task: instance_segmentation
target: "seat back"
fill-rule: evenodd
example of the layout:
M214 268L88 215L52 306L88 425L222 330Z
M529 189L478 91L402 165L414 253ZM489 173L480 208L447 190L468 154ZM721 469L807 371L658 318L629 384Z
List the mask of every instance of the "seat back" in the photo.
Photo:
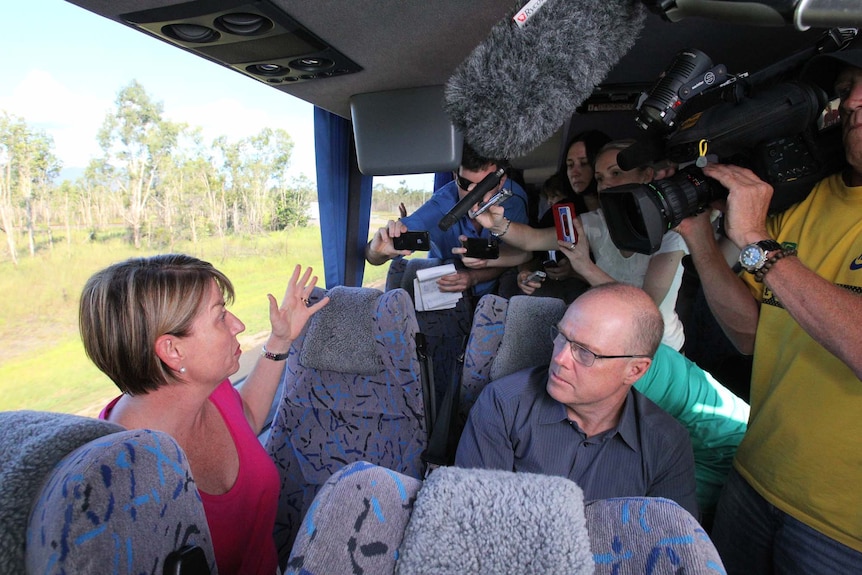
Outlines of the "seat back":
M0 500L5 518L0 573L91 573L109 571L120 573L161 572L174 553L190 546L199 547L204 558L202 573L215 572L215 560L204 510L185 456L174 440L164 433L145 430L127 430L105 421L57 413L22 411L0 413L0 428L2 435L2 477L0 481Z
M674 501L662 498L636 497L592 501L586 505L586 517L597 575L624 573L684 573L688 575L714 575L725 572L721 559L707 533L694 517Z
M459 362L459 357L464 351L464 342L469 334L473 316L473 305L471 299L465 296L460 299L453 309L415 312L420 332L425 335L429 355L432 361L435 384L435 399L437 407L441 405L449 384ZM397 258L391 261L387 277L386 290L402 288L413 298L414 294L414 282L417 270L443 265L443 260L435 258Z
M266 447L281 474L281 491L276 523L276 541L282 563L287 559L302 518L320 487L343 466L355 461L365 460L412 477L421 477L423 466L421 455L428 442L415 340L418 329L411 300L404 290L397 289L385 293L371 288L336 287L329 291L330 303L313 316L304 332L293 342L285 366L283 393ZM316 288L309 299L317 302L325 293Z
M470 409L487 383L524 368L549 363L553 350L553 340L550 334L550 327L560 322L568 306L560 299L520 295L508 300L496 295L486 295L481 298L477 305L465 353L459 410L459 421L465 422Z
M326 575L334 573L371 573L380 575L394 572L400 546L417 494L423 483L418 479L366 462L355 462L344 467L333 475L320 490L304 519L287 564L285 575Z
M359 461L343 468L320 490L303 523L287 567L286 575L321 575L325 573L364 573L409 575L560 573L574 574L659 573L723 574L723 565L709 537L692 516L675 502L666 499L642 497L601 500L584 503L581 488L566 478L514 472L441 467L423 481Z

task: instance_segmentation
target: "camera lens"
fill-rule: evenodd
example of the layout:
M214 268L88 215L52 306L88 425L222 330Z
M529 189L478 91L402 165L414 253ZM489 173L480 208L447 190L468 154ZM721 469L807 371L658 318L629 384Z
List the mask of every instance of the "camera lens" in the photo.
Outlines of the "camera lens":
M669 178L645 184L629 184L603 190L599 196L612 240L619 249L651 254L659 249L663 235L669 230L675 227L685 218L695 214L711 202L725 196L727 192L718 182L703 175L699 168L689 166Z

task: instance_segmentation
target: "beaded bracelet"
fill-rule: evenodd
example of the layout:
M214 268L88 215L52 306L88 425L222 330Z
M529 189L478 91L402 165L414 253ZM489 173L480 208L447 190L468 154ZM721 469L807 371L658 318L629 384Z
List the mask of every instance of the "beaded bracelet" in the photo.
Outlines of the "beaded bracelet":
M509 228L511 224L511 220L510 220L506 218L506 222L505 229L500 233L496 233L492 231L491 234L495 237L500 238L504 236L509 230Z
M783 249L767 260L764 264L755 274L755 282L762 282L764 277L771 267L779 260L785 257L796 255L797 250L793 248L786 249Z

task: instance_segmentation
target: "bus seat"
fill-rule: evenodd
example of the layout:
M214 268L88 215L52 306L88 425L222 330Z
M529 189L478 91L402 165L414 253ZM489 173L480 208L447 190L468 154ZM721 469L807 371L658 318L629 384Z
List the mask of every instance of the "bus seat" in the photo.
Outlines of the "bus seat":
M567 308L565 301L555 298L518 295L508 300L496 295L490 294L482 297L477 305L465 353L458 420L465 423L470 409L487 383L524 368L548 363L553 352L553 341L550 328L561 320Z
M394 572L398 551L417 493L423 484L421 480L375 465L360 461L346 466L333 475L320 490L304 518L287 564L285 575L328 575L334 573L357 573L390 574Z
M661 498L639 497L626 497L592 501L586 504L586 517L597 575L614 575L620 573L684 573L688 575L714 575L726 573L722 561L709 536L694 516L672 500Z
M456 372L460 356L464 350L463 343L469 334L473 316L473 305L470 297L462 297L452 309L415 312L420 332L425 335L429 354L432 361L435 386L435 400L439 410L447 388ZM387 289L403 288L413 299L413 287L417 270L443 265L443 260L435 258L420 258L397 258L391 261L387 277Z
M285 366L283 393L266 447L278 467L282 482L275 534L282 564L287 558L302 518L320 487L343 466L355 461L364 460L412 477L421 477L423 470L422 453L427 445L427 433L415 338L418 328L409 294L399 288L385 293L375 289L339 286L328 291L330 303L313 316L303 333L293 343ZM309 299L316 301L323 297L324 290L316 288Z
M96 419L49 412L21 411L0 413L2 436L2 466L0 481L0 500L5 518L0 573L94 573L109 570L120 573L162 572L164 565L176 559L203 559L203 563L187 564L189 573L209 573L215 570L215 561L204 511L186 459L174 440L164 433L145 430L126 431L120 426Z
M360 572L390 575L485 573L595 573L599 575L618 573L651 573L666 572L711 575L725 571L711 540L692 515L674 502L663 498L635 497L584 502L581 488L566 478L504 471L440 467L423 482L364 462L356 462L339 470L318 493L304 521L284 575L316 575Z

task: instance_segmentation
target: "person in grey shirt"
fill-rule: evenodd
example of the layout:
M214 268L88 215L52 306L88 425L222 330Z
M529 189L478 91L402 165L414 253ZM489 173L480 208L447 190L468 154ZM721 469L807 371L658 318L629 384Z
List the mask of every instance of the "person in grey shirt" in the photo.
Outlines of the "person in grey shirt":
M698 518L694 457L688 432L676 420L631 386L648 370L663 335L662 317L656 305L643 290L626 284L608 283L591 288L571 304L558 326L550 367L531 367L487 384L472 408L457 449L455 464L460 467L510 470L568 477L581 487L587 500L629 496L664 497L675 501Z

